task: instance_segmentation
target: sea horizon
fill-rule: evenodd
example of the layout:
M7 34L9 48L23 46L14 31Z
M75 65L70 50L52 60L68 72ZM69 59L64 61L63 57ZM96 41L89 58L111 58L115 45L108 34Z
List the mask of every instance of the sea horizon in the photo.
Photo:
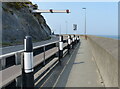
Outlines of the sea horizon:
M120 40L120 36L116 35L95 35L97 36L109 38Z

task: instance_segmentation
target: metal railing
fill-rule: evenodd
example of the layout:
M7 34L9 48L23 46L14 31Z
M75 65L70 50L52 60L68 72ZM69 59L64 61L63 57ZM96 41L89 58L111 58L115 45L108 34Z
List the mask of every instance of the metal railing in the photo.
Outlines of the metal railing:
M35 85L37 85L37 83L41 81L52 69L53 68L59 63L61 58L60 55L60 48L59 41L54 41L56 42L52 42L47 44L34 47L33 48L34 64L34 77ZM8 79L9 80L8 81L4 83L4 81L7 81L3 79L2 78L2 83L0 83L0 87L4 87L8 85L11 82L15 80L16 82L17 80L17 87L21 87L21 83L20 84L19 79L21 82L21 77L23 68L24 50L21 50L19 51L6 54L0 56L1 70L2 74L4 74L4 72L11 71L16 71L13 69L17 68L22 72L18 73L15 73L18 75L14 76L14 73L13 75L12 73L10 77L10 74L9 74L8 78L13 76L13 78ZM72 38L70 38L71 40L71 44L68 44L68 39L63 40L63 52L62 57L65 53L66 55L68 51L69 50L71 49L67 46L71 45L69 46L75 45L76 42L74 42L73 43ZM42 57L42 58L39 57L43 56ZM77 39L76 40L77 42Z

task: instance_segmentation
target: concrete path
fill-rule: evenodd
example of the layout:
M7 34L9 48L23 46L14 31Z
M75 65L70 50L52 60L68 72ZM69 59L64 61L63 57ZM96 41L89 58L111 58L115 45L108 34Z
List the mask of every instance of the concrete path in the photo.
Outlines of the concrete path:
M102 84L103 82L98 71L97 66L95 63L94 59L92 57L92 53L90 49L90 47L86 40L82 39L81 45L79 49L74 62L70 73L68 79L66 86L67 87L100 87L104 86Z
M60 75L59 79L57 79L57 81L54 87L104 87L104 82L103 82L98 69L96 64L93 58L92 59L92 54L89 44L86 40L82 39L81 38L81 43L80 47L76 47L76 51L75 49L74 51L70 57L70 58L65 67Z

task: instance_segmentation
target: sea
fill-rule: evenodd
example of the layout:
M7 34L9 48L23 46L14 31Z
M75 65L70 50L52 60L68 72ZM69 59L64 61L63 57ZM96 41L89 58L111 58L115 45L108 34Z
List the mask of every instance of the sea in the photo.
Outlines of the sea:
M120 40L120 36L116 35L95 35L97 36L109 38Z

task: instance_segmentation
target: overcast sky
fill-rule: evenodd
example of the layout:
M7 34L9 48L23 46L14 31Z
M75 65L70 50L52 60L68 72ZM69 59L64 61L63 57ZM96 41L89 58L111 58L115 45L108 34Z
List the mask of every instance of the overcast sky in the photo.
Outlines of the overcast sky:
M81 8L85 7L86 9L86 17L87 17L86 21L87 25L86 26L87 30L87 34L98 35L117 35L118 33L118 3L116 2L32 2L38 4L40 10L41 9L48 9L63 10L68 9L72 12L70 14L62 13L42 13L51 29L55 31L55 33L60 33L60 29L61 29L61 33L66 33L66 28L68 33L72 34L70 33L84 34L85 24L84 25L85 18L84 20L85 13L83 9ZM78 28L76 32L74 31L73 30L73 24L77 24L78 26Z

